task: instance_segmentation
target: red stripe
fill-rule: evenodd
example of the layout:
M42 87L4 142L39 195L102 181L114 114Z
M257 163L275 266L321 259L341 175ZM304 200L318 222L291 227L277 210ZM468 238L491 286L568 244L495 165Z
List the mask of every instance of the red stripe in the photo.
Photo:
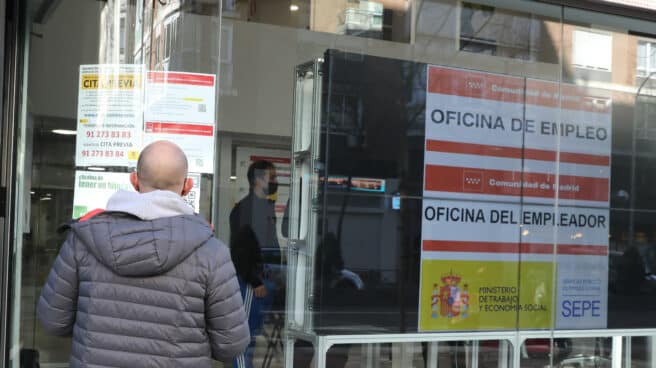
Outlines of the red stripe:
M88 220L101 213L105 212L105 210L103 209L98 209L100 208L87 212L86 214L79 218L78 222L83 222Z
M497 146L446 141L426 139L426 150L434 152L455 153L521 159L522 157L526 159L555 162L558 159L556 151L534 149ZM579 164L606 166L610 165L610 156L585 154L565 152L560 152L560 162Z
M581 245L561 244L557 244L557 250L558 254L573 255L591 255L608 256L608 246Z
M206 75L186 73L170 72L148 72L148 81L151 83L182 84L186 85L209 86L213 86L215 79L214 75Z
M527 173L499 170L494 170L434 165L428 164L426 168L425 179L425 190L430 191L485 194L492 195L519 196L545 198L555 198L555 191L553 187L556 181L556 175L541 173ZM579 176L560 175L559 180L562 189L558 192L558 198L563 199L597 201L606 203L609 199L609 179ZM533 185L537 183L537 187L523 187L502 186L499 182L509 182L518 184L522 181ZM579 190L565 190L564 186L577 186Z
M480 242L458 241L423 240L423 250L428 251L464 252L476 252L499 253L517 253L519 250L519 243L501 242Z
M146 133L154 133L177 134L204 136L213 136L213 126L207 125L184 124L169 122L146 122Z
M525 83L523 78L498 75L494 74L437 67L430 66L429 71L428 92L449 95L455 95L465 97L470 97L516 103L524 103L524 95ZM499 88L516 91L518 93L507 93L499 92ZM495 90L491 86L496 86Z
M428 93L433 93L500 101L504 102L542 106L602 113L610 113L610 104L608 100L603 98L595 98L589 90L583 87L570 84L560 84L553 82L465 70L431 66L429 70ZM564 98L560 98L561 93Z
M485 242L457 241L423 240L423 251L461 252L484 253L506 253L515 254L519 253L526 254L553 254L554 250L553 244L545 243L522 243L522 244L506 242ZM564 244L559 244L556 246L557 254L562 255L587 255L608 256L608 246L604 245L586 245Z
M276 157L252 155L250 158L251 161L256 161L265 160L274 163L290 164L292 159L288 158Z

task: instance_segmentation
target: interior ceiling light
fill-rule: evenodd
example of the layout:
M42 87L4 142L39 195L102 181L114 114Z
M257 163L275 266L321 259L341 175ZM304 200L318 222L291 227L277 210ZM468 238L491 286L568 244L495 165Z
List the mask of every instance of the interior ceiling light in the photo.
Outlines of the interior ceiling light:
M105 171L105 168L99 167L88 167L88 170L93 171Z
M55 129L51 131L53 132L52 133L63 135L76 135L77 133L77 131L76 130L60 129Z
M290 7L290 11L295 12L293 11L297 11L299 10L299 6L294 4L293 3Z

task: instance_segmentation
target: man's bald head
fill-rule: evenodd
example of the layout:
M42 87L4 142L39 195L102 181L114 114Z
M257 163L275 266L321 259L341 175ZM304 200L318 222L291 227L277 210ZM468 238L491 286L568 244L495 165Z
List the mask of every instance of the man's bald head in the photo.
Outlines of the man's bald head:
M185 154L178 146L171 142L167 141L157 141L150 144L143 149L138 160L136 176L133 180L133 185L139 192L143 193L158 190L166 190L185 195L186 188L188 183L187 176L188 162Z

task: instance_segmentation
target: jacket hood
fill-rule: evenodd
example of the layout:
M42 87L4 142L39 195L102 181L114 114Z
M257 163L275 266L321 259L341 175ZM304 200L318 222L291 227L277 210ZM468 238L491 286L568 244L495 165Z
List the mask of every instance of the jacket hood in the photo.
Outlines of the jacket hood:
M203 218L193 213L193 209L179 196L171 192L153 192L144 194L125 192L119 192L112 197L108 204L108 211L95 216L88 220L71 225L72 230L87 249L103 264L120 276L152 276L164 273L178 265L213 236L210 226Z
M108 201L106 211L126 212L144 220L148 220L186 214L190 215L194 213L193 208L183 200L180 195L170 191L158 190L146 193L140 193L132 191L118 190Z

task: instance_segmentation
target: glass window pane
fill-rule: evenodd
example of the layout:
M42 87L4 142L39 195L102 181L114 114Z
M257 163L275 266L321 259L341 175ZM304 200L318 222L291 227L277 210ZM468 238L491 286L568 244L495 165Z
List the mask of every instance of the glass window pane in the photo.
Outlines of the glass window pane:
M38 356L42 365L67 366L71 352L71 339L50 337L36 319L35 306L66 235L57 227L91 209L78 201L83 188L90 202L120 187L130 188L130 174L142 146L123 152L113 138L158 133L188 147L189 167L209 167L204 173L190 172L198 184L189 202L230 248L251 320L253 344L244 358L258 365L305 367L324 358L334 368L359 365L422 366L436 362L441 366L605 367L621 346L626 359L652 366L652 337L607 337L623 330L653 328L656 322L649 308L656 288L655 177L656 136L656 42L630 19L531 1L471 0L230 0L197 2L128 0L42 2L33 0L35 11L28 16L31 27L26 114L22 122L26 135L26 178L17 184L30 192L21 201L28 208L15 262L23 267L17 283L18 339L26 360ZM102 89L116 90L113 117L98 109L103 119L124 117L132 110L135 128L112 130L124 121L102 121L103 128L83 135L89 122L79 109L89 97L80 81L81 65L102 65L123 70L120 86L151 85L157 76L183 75L202 85L210 75L216 78L211 92L200 97L171 84L157 91L169 100L123 94L108 81ZM128 154L133 165L80 165L78 143L90 138L98 138L86 155ZM180 108L173 120L149 118L154 105L163 110ZM297 340L291 357L283 356L285 335ZM200 113L215 117L212 127L192 122ZM313 344L335 342L324 356L318 356ZM249 245L255 260L240 254Z
M648 50L647 52L648 44L645 42L640 42L638 43L637 54L638 52L637 61L637 65L639 69L646 69L648 64Z
M612 62L612 38L610 35L582 30L575 30L573 36L573 64L579 66L587 68L606 70L610 70Z
M190 12L180 9L180 2L158 2L115 0L101 2L67 1L55 2L28 1L15 3L34 10L26 13L29 28L38 33L26 53L27 103L21 129L25 132L24 177L17 185L26 190L27 196L21 200L27 208L22 218L24 230L16 244L16 262L22 265L22 272L16 275L16 299L15 320L19 321L10 366L68 366L71 359L72 338L50 335L36 317L36 308L47 277L65 239L70 233L63 227L93 208L106 208L106 195L130 187L129 172L134 167L108 161L129 155L129 151L141 149L141 141L135 137L144 130L143 111L132 107L139 106L144 97L140 92L143 75L138 73L145 59L149 69L166 69L165 58L170 57L176 71L211 74L216 75L218 55L207 55L214 38L194 38L183 46L196 52L185 55L182 45L176 42L176 30L164 28L165 19L176 19L184 34L219 34L218 24L208 20L219 18L219 6L209 6ZM192 191L199 206L189 207L211 222L212 174L189 174L196 179L196 187ZM194 102L197 112L214 111L214 98L203 106L197 95L185 95L187 103ZM84 310L84 294L78 299L79 294L71 297L79 321ZM81 163L82 157L103 157L99 164ZM85 65L100 71L86 75L89 79L80 78ZM84 150L76 150L76 144L83 140L91 145ZM213 144L208 144L209 158L214 157ZM196 160L191 159L189 167L198 166ZM112 333L105 325L100 332ZM175 104L179 107L186 100L180 99ZM123 305L119 310L123 313L129 313ZM183 123L190 123L187 113ZM109 299L115 302L119 297Z

